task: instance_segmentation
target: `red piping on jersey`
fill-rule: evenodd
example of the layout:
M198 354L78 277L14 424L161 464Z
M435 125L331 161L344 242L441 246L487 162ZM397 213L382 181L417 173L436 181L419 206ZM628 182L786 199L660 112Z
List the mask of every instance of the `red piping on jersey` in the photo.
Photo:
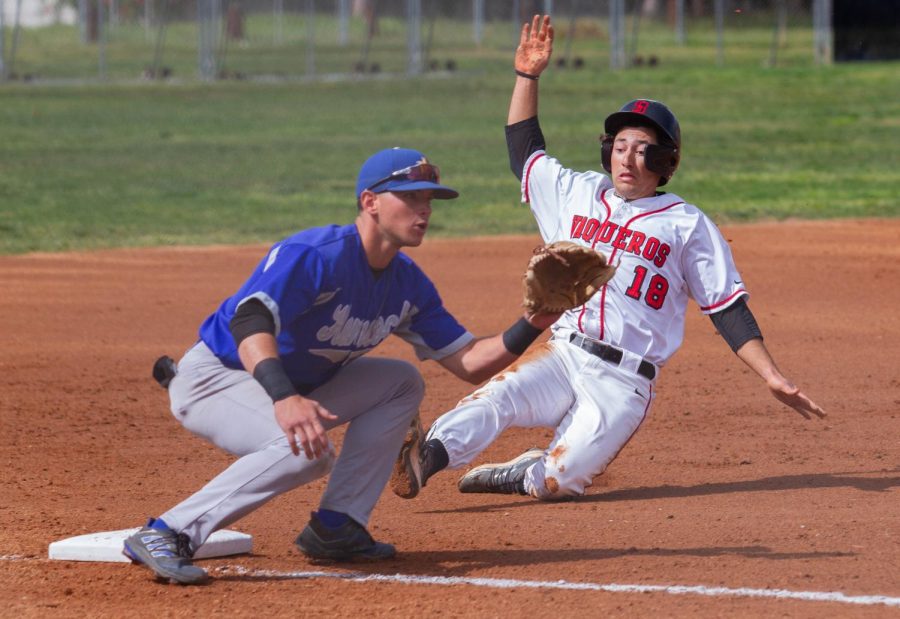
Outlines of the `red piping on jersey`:
M604 197L609 188L601 193L601 201L607 212L606 217L598 229L598 233L608 221L611 216L611 210ZM587 308L587 302L582 307L582 309L578 317L578 327L580 332L584 334L584 329L582 324L582 320ZM596 234L590 248L594 250L600 234ZM605 294L606 287L605 283L600 294Z
M530 198L528 186L528 182L530 175L531 170L537 161L542 157L546 156L546 153L540 153L531 160L525 173L524 184L525 192L524 197L526 203L530 203Z
M746 293L746 289L742 288L735 292L724 300L709 306L702 307L700 308L702 311L713 310L724 305L728 303L738 295Z
M599 335L598 339L602 341L605 335L605 300L607 285L604 285L601 291L599 313ZM665 211L675 206L683 203L683 201L676 201L664 207L655 210L637 214L625 223L620 229L628 230L630 225L637 219ZM609 264L614 264L614 259L618 249L614 246L608 260ZM609 213L611 213L611 208L605 200L605 192L600 196ZM579 318L579 328L581 328L581 322Z

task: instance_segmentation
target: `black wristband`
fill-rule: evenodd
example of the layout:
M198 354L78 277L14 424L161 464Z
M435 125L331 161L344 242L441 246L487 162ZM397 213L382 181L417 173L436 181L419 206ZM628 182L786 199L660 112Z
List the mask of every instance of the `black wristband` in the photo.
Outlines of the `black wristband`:
M515 355L519 355L523 354L530 344L541 334L543 330L533 326L523 317L517 321L502 334L503 343L506 349L511 353Z
M515 69L515 74L519 76L533 81L538 81L539 77L540 76L531 74Z
M281 359L277 358L267 358L257 364L252 375L261 385L274 402L276 402L299 393L285 372Z

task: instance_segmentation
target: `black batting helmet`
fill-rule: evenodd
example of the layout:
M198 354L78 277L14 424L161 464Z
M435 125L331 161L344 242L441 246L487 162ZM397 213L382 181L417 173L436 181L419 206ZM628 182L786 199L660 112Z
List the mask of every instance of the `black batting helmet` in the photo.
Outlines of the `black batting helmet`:
M657 132L659 144L647 146L644 155L645 167L661 176L658 186L665 185L677 169L680 158L681 142L680 126L675 116L667 106L660 102L647 99L638 99L626 103L619 111L609 115L604 122L605 135L601 136L602 152L602 163L605 170L611 173L611 160L612 146L616 135L623 126L650 126Z

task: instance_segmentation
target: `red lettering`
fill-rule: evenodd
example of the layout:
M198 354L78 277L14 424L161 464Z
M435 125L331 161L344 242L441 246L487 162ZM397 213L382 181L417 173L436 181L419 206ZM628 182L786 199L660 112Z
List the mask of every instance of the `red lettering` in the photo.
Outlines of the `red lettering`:
M620 228L612 245L616 248L621 250L625 250L625 240L632 234L632 230L625 228Z
M660 241L655 237L651 236L644 247L642 254L643 257L648 260L653 260L658 249L660 245Z
M661 267L665 264L667 257L671 252L671 248L667 243L662 243L653 262L657 267Z
M633 231L633 235L627 247L626 252L632 253L636 255L641 255L641 247L646 239L646 235L639 231Z
M609 243L611 238L614 233L618 228L618 225L609 221L607 221L602 228L599 233L597 238L598 242L605 243Z
M593 236L597 231L601 223L596 219L592 218L587 221L587 222L581 234L582 238L587 241L590 242Z
M580 215L576 215L573 217L573 221L572 228L570 238L577 238L581 233L584 227L587 217Z

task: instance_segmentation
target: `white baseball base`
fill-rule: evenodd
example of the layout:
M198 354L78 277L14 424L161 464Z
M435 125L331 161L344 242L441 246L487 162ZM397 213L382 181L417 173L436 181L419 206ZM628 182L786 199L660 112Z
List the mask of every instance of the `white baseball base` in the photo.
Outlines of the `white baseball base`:
M49 559L58 560L104 562L129 562L130 560L122 554L124 540L139 529L133 528L116 531L100 532L71 537L50 543L48 553ZM204 559L252 552L252 536L231 530L221 530L213 533L208 539L194 554L194 559Z

